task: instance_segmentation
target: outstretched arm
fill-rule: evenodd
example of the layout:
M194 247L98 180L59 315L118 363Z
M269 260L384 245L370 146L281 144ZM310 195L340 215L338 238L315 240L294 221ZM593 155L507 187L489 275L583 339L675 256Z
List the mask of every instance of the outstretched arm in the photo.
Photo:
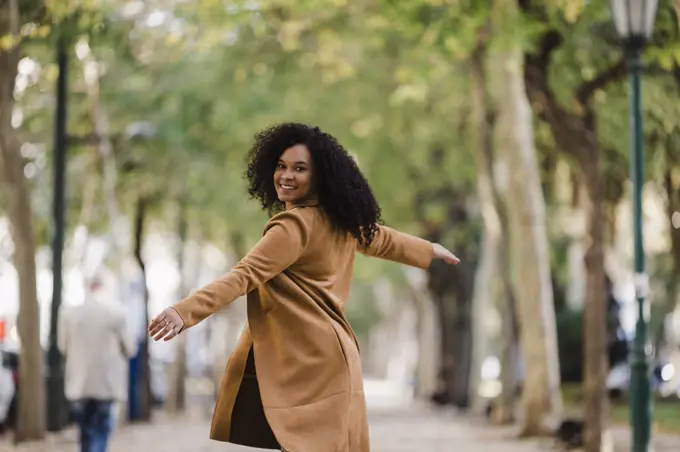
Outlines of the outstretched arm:
M247 255L223 277L200 289L174 306L163 311L149 326L149 334L157 340L162 338L168 340L174 337L183 329L192 327L227 304L255 289L282 272L296 261L303 253L309 240L310 228L300 211L292 211L279 214L270 221L263 237Z
M433 247L431 242L393 229L382 225L378 225L372 242L367 246L359 244L356 250L368 256L376 257L424 269L429 268L433 255Z
M393 229L379 224L373 240L368 246L358 245L357 250L365 255L384 259L423 269L427 269L430 265L433 259L442 259L451 264L458 264L459 260L449 251L440 245L432 243L428 241Z

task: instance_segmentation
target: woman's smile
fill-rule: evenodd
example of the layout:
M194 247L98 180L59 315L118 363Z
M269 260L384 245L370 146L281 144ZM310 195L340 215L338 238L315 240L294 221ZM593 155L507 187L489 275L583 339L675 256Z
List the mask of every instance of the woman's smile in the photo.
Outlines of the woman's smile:
M288 201L296 201L298 196L296 192L298 188L297 184L289 182L279 182L277 185L278 191L277 189L277 194L280 200L285 202Z

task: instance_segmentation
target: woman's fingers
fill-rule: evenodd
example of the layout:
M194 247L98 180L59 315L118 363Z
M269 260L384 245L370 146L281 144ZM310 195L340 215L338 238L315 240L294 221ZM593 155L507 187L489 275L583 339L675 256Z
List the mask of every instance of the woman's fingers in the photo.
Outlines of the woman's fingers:
M178 319L179 316L173 315L175 311L170 311L167 309L160 314L149 324L148 331L149 336L151 337L156 341L163 339L167 341L175 337L181 330L183 326Z
M460 263L460 259L459 259L451 252L440 244L434 244L434 255L436 258L444 260L445 263L456 265Z
M153 337L156 342L162 339L169 340L176 335L175 331L179 330L177 326L170 323L167 323L161 327L161 328Z
M168 341L172 339L178 335L180 330L178 327L174 327L164 338L163 337L164 341Z
M168 341L178 335L184 327L184 322L178 313L173 308L168 308L163 310L158 316L149 323L149 337L152 337L155 341L159 341L162 339Z
M453 253L449 253L449 257L448 255L445 261L450 264L456 265L460 263L460 259L456 257Z
M148 334L156 341L160 340L162 337L166 335L169 329L169 328L168 324L162 324L157 327L152 331Z
M153 320L150 324L148 328L149 332L149 336L153 337L162 330L167 323L166 316L164 312L163 312Z
M167 334L167 327L163 325L161 325L153 331L150 334L154 341L158 341L159 340Z

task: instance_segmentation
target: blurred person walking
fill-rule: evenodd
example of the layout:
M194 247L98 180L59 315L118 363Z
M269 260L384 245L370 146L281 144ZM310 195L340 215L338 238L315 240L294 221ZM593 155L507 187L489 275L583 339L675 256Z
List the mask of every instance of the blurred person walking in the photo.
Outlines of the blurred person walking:
M156 340L169 340L247 293L248 322L227 365L214 413L211 430L211 439L254 447L295 452L368 452L370 448L361 362L357 339L344 313L344 306L349 296L356 252L426 269L434 258L456 265L460 261L442 246L380 225L381 211L368 183L354 160L335 139L318 128L294 123L287 123L270 128L258 134L251 150L247 174L249 192L272 215L259 242L245 257L224 276L159 314L149 325L149 334Z
M60 351L65 357L65 393L67 400L71 403L74 415L80 431L80 452L106 452L110 436L114 426L114 403L125 400L127 396L128 361L134 354L134 343L128 329L126 312L123 305L112 300L108 296L100 278L95 278L89 283L84 303L76 306L66 306L60 311L58 344Z

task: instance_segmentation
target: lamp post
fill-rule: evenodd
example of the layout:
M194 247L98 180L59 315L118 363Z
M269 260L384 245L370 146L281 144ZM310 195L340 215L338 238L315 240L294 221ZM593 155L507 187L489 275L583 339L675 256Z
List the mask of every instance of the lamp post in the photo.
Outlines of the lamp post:
M647 304L648 279L645 270L642 223L642 193L644 174L643 137L641 95L641 55L647 41L652 33L658 4L658 0L609 0L614 24L626 56L631 90L630 101L631 152L630 167L630 175L633 187L633 215L635 292L638 310L638 318L632 352L631 391L631 419L633 440L632 442L633 452L646 452L650 451L651 429L651 398L650 367L651 350L648 344L648 316L649 308Z

